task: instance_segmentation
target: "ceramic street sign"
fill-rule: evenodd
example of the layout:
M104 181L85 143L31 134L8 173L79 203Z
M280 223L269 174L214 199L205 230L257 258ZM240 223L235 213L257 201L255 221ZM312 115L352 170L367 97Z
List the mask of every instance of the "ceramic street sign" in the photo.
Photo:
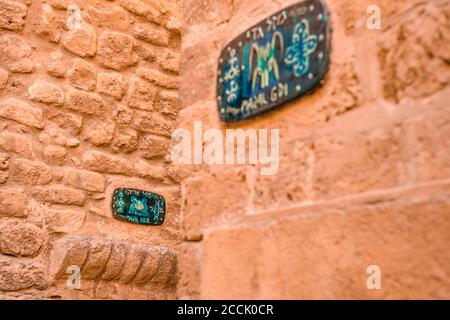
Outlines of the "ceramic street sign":
M126 221L138 224L151 225L161 225L164 221L166 210L166 206L165 199L160 195L151 192L134 189L124 188L119 188L114 191L112 203L113 216L119 220Z
M246 119L276 107L308 93L320 84L328 69L330 49L330 36L329 15L323 0L306 0L285 9L269 17L249 29L229 43L222 51L219 61L217 85L217 98L220 117L223 121L230 122Z

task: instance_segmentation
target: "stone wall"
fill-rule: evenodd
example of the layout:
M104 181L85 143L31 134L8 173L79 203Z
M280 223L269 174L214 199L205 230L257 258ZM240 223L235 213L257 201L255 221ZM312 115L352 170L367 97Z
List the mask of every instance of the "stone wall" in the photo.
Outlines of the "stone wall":
M0 299L44 298L106 299L241 298L449 298L450 276L450 139L450 6L448 0L344 0L328 1L333 29L331 67L323 86L314 93L271 112L239 124L227 125L219 121L216 104L216 70L220 51L230 40L259 21L296 0L0 0ZM259 165L174 165L170 156L171 134L177 127L193 131L194 121L202 121L203 129L280 129L280 169L275 176L261 176ZM140 188L165 195L168 206L165 224L158 227L133 225L113 219L110 206L113 189L120 186ZM381 6L382 30L367 30L367 8L371 3ZM369 290L366 285L368 265L380 266L382 290ZM81 268L81 289L68 288L67 281L73 266Z
M181 193L179 183L172 173L168 153L171 132L176 126L179 107L179 65L181 46L182 3L177 0L0 0L0 298L174 298L176 285L177 247L181 239L179 216ZM128 224L113 219L110 206L113 190L118 186L144 188L164 195L168 202L166 221L162 227L150 227ZM69 266L81 267L81 290L68 289L66 284Z
M182 215L185 240L180 248L178 296L182 298L239 298L243 299L278 298L450 298L450 256L447 247L450 240L450 126L450 3L445 0L422 1L398 0L348 0L328 1L333 29L331 67L324 85L313 94L257 118L233 125L225 125L219 121L216 107L215 78L220 51L228 42L254 24L295 1L245 0L187 0L185 4L185 26L182 55L180 127L193 131L193 122L201 119L204 128L280 129L280 169L276 176L261 176L256 165L228 166L187 165L177 170L182 183ZM367 9L371 3L381 7L382 30L370 30L366 27ZM369 290L366 285L367 269L371 264L381 268L381 290Z

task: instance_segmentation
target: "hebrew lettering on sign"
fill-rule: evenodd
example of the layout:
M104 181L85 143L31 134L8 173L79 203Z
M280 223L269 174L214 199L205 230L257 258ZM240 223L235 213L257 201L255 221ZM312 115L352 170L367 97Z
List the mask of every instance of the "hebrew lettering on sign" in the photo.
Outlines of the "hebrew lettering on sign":
M320 84L326 74L329 65L330 41L329 15L323 0L306 0L285 9L271 16L249 29L229 43L222 51L219 61L217 85L217 96L219 112L221 120L228 122L243 120L274 108L310 92Z

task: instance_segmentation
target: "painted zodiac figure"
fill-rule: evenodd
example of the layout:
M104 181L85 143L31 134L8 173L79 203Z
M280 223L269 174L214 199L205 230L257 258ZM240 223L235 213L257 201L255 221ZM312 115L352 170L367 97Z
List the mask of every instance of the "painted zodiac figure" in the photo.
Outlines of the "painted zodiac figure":
M261 81L260 86L263 90L268 87L270 83L270 76L272 73L276 80L280 79L279 67L276 55L277 39L282 53L284 50L284 42L282 34L279 32L275 32L272 37L272 41L261 46L255 43L251 47L249 60L250 64L250 72L252 71L253 65L254 55L256 55L256 66L254 72L250 74L253 92L256 89L257 81L260 77Z
M141 216L148 215L147 208L147 198L139 199L134 196L131 197L131 202L132 202L128 211L128 214Z
M292 37L292 45L287 48L285 58L285 64L292 66L294 75L298 77L304 76L309 70L309 57L317 48L318 41L316 35L310 35L310 30L308 21L304 19L295 26Z

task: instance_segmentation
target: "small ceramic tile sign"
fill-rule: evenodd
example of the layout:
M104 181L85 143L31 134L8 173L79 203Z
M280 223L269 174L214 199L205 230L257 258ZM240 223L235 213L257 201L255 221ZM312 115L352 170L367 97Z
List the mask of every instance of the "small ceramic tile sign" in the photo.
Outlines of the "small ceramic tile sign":
M112 204L113 216L117 219L137 224L148 225L161 225L164 221L166 210L166 205L164 197L158 194L152 192L135 189L125 188L119 188L114 191L112 199Z
M275 13L249 29L229 43L223 50L219 59L217 86L217 96L219 112L221 120L231 122L246 119L275 108L310 92L320 84L327 72L329 64L330 44L330 35L329 16L324 0L306 0Z

